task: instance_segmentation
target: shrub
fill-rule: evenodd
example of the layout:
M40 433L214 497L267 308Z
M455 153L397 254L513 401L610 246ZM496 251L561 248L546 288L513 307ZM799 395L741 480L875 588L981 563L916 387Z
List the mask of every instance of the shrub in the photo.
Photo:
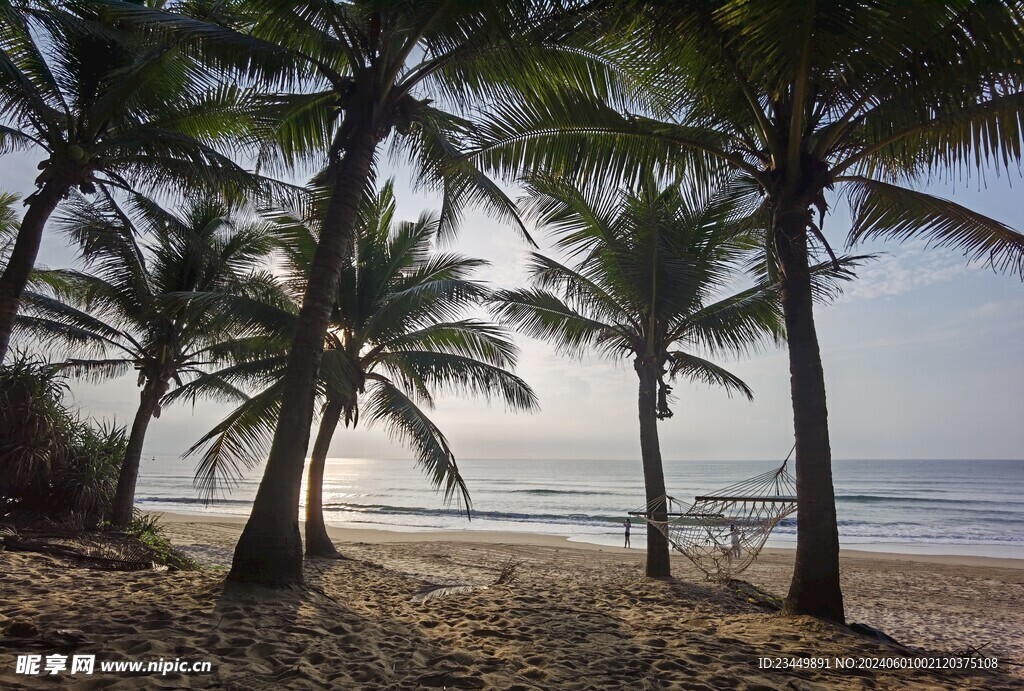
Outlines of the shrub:
M0 366L0 515L22 519L45 519L87 529L96 528L109 510L127 443L126 429L107 423L98 425L82 418L65 405L64 399L69 390L65 376L58 367L19 352L10 362Z
M137 510L133 514L133 518L127 533L137 539L140 544L149 551L154 561L172 568L183 570L196 570L200 567L195 561L175 549L164 533L163 527L157 515L143 513Z

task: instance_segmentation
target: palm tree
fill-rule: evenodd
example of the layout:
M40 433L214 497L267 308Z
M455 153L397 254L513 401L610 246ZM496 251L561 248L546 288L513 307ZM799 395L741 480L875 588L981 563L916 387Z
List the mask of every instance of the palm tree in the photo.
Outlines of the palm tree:
M159 417L171 387L201 373L206 365L249 352L244 330L224 328L225 320L192 296L210 294L271 295L274 279L259 268L279 243L267 225L239 225L230 219L228 208L221 202L209 199L192 202L177 215L140 196L134 196L126 210L112 200L90 204L78 196L71 202L69 212L59 219L62 229L81 245L86 273L72 270L36 271L36 279L50 290L24 293L24 312L16 322L18 332L95 356L69 358L64 366L76 374L102 380L135 369L142 389L114 499L112 524L122 528L130 523L143 444L151 419ZM141 247L135 237L142 235L151 241Z
M297 510L324 339L345 258L351 252L362 194L371 187L378 148L391 137L394 151L413 164L418 183L443 192L441 228L451 233L465 204L483 202L505 218L515 218L515 207L503 192L460 155L460 142L474 126L464 116L476 105L514 90L529 91L557 74L568 83L598 85L611 79L605 65L582 49L555 50L548 39L572 28L572 21L556 22L543 31L552 15L560 19L563 7L533 0L509 0L482 3L475 0L433 0L390 2L375 0L245 0L240 14L223 27L199 23L140 8L118 7L118 16L134 19L220 56L223 61L252 67L266 61L280 68L282 51L293 57L302 92L271 98L276 123L272 153L288 165L326 159L329 203L305 290L281 392L281 410L263 478L248 521L237 546L229 579L279 585L302 580L302 551ZM274 85L288 78L274 70L265 80Z
M578 356L590 347L609 357L631 357L639 382L638 404L641 452L648 508L654 520L665 520L666 494L657 422L671 417L668 380L680 378L719 386L752 399L752 392L743 381L717 364L694 354L695 350L714 355L741 353L766 340L781 339L783 332L777 294L770 286L759 285L731 294L736 273L750 256L751 244L728 197L702 198L698 192L671 186L660 190L651 179L636 192L600 191L588 193L555 178L534 178L531 187L540 225L554 229L559 238L556 246L580 258L573 267L534 252L529 268L535 288L499 291L492 302L498 318L532 336L552 341L561 351ZM658 530L647 530L647 576L670 577L669 547L665 537Z
M120 25L104 24L60 3L37 0L0 0L0 154L19 149L40 150L48 157L39 163L38 189L26 199L27 207L0 282L0 361L5 355L19 302L36 259L45 224L60 201L76 188L89 195L101 190L170 185L186 190L198 184L253 186L253 178L214 147L241 136L250 124L238 88L214 86L207 70L167 42L155 43Z
M629 176L640 162L683 168L712 184L718 173L736 170L749 177L768 231L764 257L779 270L789 353L796 445L798 540L794 574L784 610L842 621L845 617L839 577L838 539L823 369L813 316L810 265L815 248L833 253L821 227L835 187L850 203L853 222L847 240L928 238L932 244L957 248L971 258L1024 276L1024 237L1003 224L951 202L906 186L920 178L989 166L1009 166L1020 161L1024 58L1024 22L1018 2L950 0L914 4L888 0L778 1L774 2L687 0L671 3L636 2L630 6L635 22L624 31L664 46L661 63L651 74L651 113L667 113L666 119L623 115L582 93L551 92L525 104L508 103L490 119L494 125L481 141L481 159L508 172L571 166L583 175Z
M469 276L487 263L455 254L430 251L440 231L440 216L424 214L415 222L394 223L395 203L391 183L364 201L357 229L355 260L344 265L326 339L318 389L322 409L308 470L305 535L307 556L338 556L324 525L322 506L323 475L330 444L340 421L354 428L361 419L381 426L413 447L418 462L447 501L459 495L469 513L469 496L446 438L421 408L432 407L435 390L501 397L512 410L533 410L537 403L530 387L506 369L515 364L516 348L499 327L460 315L490 294L483 285ZM189 454L207 446L197 473L200 489L209 498L238 475L238 465L252 466L265 449L277 415L287 359L283 353L268 354L195 379L174 395L193 397L209 392L239 396L240 389L257 381L265 385L191 448ZM276 219L281 233L288 237L288 283L298 298L302 291L321 229L322 207L310 213L282 212ZM297 328L296 310L281 309L266 322L270 339Z

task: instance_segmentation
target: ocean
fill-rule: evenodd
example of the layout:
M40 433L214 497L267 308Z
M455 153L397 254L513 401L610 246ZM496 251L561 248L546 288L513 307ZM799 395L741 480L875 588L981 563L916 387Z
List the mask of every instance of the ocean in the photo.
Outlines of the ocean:
M471 521L454 504L447 507L412 460L372 460L337 458L328 460L324 491L325 519L330 526L400 530L477 530L524 532L567 536L570 540L611 545L621 545L622 521L645 503L640 461L459 460L473 503ZM947 554L1024 558L1024 460L838 460L833 463L841 546L850 549L890 552ZM192 486L193 462L170 457L144 459L135 500L143 509L187 513L247 515L262 472L252 471L230 495L204 506ZM780 466L772 461L665 461L666 485L670 494L682 501ZM796 538L795 515L778 524L767 546L794 547ZM633 546L643 546L644 526L634 523Z

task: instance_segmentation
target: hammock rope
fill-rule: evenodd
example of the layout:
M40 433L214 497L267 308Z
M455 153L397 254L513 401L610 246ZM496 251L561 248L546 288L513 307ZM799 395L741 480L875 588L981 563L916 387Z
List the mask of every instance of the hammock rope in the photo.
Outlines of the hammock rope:
M689 559L711 580L728 580L749 567L764 546L770 534L779 522L797 511L795 479L786 469L792 450L780 467L705 495L696 496L692 504L688 506L667 495L652 500L640 510L627 512L632 516L638 517L665 536L671 546ZM738 542L734 542L734 529Z

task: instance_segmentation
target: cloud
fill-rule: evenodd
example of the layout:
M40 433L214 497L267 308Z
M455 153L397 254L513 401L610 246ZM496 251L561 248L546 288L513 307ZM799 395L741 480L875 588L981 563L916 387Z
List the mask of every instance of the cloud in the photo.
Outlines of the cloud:
M846 288L839 302L848 302L860 299L870 299L899 295L925 287L958 279L976 268L953 253L939 249L928 248L925 241L915 241L907 244L896 253L886 253L881 255L878 260L868 263L857 272L857 278Z
M1014 310L1019 308L1019 305L1013 310L1007 308L1010 306L1005 302L990 301L970 310L971 316L982 318L987 318L1000 316L1009 314L1014 315L1021 314Z

